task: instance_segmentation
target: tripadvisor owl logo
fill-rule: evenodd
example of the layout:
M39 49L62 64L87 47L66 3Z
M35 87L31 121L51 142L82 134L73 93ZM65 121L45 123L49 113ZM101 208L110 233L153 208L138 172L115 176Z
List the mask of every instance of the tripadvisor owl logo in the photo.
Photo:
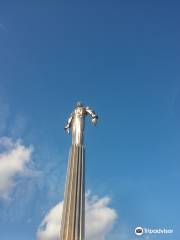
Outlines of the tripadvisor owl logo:
M143 235L144 231L142 227L136 227L135 230L135 234L139 236Z

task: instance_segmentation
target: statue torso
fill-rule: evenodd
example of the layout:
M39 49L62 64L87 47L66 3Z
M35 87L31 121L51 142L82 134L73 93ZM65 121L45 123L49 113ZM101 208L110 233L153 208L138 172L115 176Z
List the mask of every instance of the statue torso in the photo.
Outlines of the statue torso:
M75 144L83 144L83 136L85 120L86 110L86 108L82 107L76 107L72 115L73 116L72 123L72 143Z
M79 107L75 108L74 112L73 116L74 114L74 117L85 117L86 113L86 111L85 107Z

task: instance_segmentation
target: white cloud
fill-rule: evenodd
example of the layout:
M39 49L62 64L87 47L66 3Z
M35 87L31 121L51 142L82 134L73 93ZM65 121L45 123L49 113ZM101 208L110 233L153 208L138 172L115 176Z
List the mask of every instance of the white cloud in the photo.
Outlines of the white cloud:
M62 201L50 210L43 220L38 230L37 234L38 240L57 240L57 236L59 235L60 229L60 224L62 215L63 205L63 201Z
M116 211L108 206L110 202L110 198L108 197L103 197L101 198L87 194L86 197L86 240L105 240L109 232L110 232L117 217L117 215ZM63 205L63 201L62 201L50 210L45 217L42 222L39 228L38 227L37 236L38 240L56 240L59 235L60 231L60 224L62 215Z
M33 150L31 146L29 147L24 146L20 140L15 141L14 143L11 138L3 137L4 138L0 138L0 197L5 198L9 198L10 193L13 188L15 184L15 180L14 177L21 175L25 175L29 174L27 164L30 162L32 151Z
M87 230L86 235L86 239L89 240L105 240L109 232L110 232L117 217L117 215L116 211L108 206L111 200L110 198L106 196L106 197L99 198L96 196L90 197L90 195L87 195L86 202L86 228Z

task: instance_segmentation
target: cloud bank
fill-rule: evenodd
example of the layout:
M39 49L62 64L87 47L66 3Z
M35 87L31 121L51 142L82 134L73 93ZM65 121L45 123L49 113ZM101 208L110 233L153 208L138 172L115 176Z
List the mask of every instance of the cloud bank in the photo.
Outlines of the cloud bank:
M31 159L31 155L33 150L31 146L29 147L24 146L20 140L18 140L14 142L11 138L3 137L4 138L0 138L0 198L8 199L10 194L12 190L15 185L15 177L24 175L23 176L28 174L28 168L27 166Z
M108 206L111 200L109 197L102 197L102 198L95 196L90 195L92 194L87 194L86 197L86 240L105 240L107 236L112 229L114 223L117 218L117 214L116 211ZM63 201L59 203L49 211L43 220L37 232L37 239L40 240L57 240L58 237L60 232L60 224L62 215L63 205Z
M110 198L106 196L101 198L100 198L96 196L87 195L86 200L86 227L87 231L86 232L86 239L89 240L105 240L107 235L112 229L114 223L117 218L117 214L116 211L108 206L111 200Z

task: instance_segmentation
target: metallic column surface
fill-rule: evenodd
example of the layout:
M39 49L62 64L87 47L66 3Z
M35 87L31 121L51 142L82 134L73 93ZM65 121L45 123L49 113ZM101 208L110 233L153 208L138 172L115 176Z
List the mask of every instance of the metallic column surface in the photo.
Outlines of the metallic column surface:
M65 191L63 212L61 225L60 240L84 240L85 224L85 167L85 150L83 145L77 145L73 144L70 149L68 163Z
M85 107L81 102L78 102L74 110L71 114L65 126L65 130L69 135L70 129L72 132L72 144L70 150L68 164L66 183L65 189L63 213L62 218L60 236L60 240L84 240L85 236L85 175L85 159L84 140L84 136L85 120L86 116L90 115L93 125L96 125L98 117L96 113L89 107Z

